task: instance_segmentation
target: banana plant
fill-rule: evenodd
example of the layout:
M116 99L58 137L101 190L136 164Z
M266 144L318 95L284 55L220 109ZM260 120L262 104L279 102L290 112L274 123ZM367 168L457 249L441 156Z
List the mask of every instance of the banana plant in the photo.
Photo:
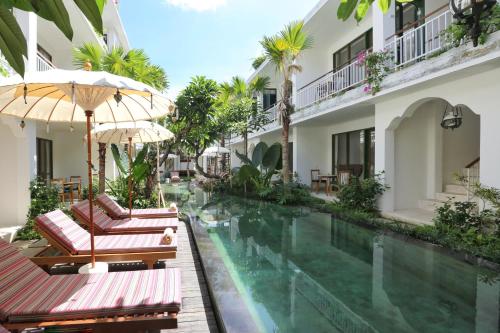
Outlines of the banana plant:
M236 155L239 157L243 164L240 168L233 169L235 176L235 180L241 183L246 187L250 182L258 191L270 187L272 176L278 173L282 168L282 147L280 143L275 143L269 147L265 142L259 142L256 146L252 154L252 159L248 158L247 156L236 151Z

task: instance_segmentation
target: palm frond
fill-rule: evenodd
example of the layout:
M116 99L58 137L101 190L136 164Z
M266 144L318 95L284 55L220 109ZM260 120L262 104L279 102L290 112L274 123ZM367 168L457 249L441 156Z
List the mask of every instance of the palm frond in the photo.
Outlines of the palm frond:
M91 43L84 43L83 46L73 49L73 63L75 67L79 69L83 69L88 61L92 64L92 71L98 71L102 70L102 61L103 53L101 48L99 45Z

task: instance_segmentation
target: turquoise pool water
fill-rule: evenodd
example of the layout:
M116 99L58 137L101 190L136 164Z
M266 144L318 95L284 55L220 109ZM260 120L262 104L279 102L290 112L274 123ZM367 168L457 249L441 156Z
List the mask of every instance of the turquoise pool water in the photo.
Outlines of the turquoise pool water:
M497 274L464 263L427 246L412 243L333 218L327 214L312 212L306 209L286 207L236 198L228 198L212 202L202 193L196 193L188 201L209 231L209 235L258 326L265 332L499 332L500 281Z

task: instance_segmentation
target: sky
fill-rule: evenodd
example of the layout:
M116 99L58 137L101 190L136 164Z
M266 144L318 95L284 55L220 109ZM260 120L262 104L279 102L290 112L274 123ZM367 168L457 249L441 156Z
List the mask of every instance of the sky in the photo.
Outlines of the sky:
M119 0L119 11L132 48L143 48L152 61L164 68L168 76L170 84L168 95L173 99L189 82L192 76L202 75L220 82L229 80L236 75L247 77L252 73L251 63L262 51L259 42L264 35L271 35L281 30L284 25L293 20L303 19L319 0Z

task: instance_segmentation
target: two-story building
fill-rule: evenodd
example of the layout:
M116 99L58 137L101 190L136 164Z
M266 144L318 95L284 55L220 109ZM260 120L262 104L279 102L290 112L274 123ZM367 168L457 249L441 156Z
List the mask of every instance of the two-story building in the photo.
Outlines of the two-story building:
M490 34L485 44L473 47L472 43L463 43L458 47L451 47L442 32L454 21L447 0L421 0L408 3L392 3L390 10L384 15L376 4L359 24L352 18L345 22L337 19L338 0L322 0L304 17L305 29L314 39L313 48L305 51L298 62L304 69L293 78L293 102L295 106L290 133L290 162L300 181L308 185L311 180L311 170L318 169L324 174L336 174L340 171L348 171L352 176L367 177L382 172L389 189L380 201L380 208L386 216L417 223L431 223L435 208L450 198L457 200L469 200L466 189L457 183L455 173L467 176L470 183L478 181L485 185L500 188L500 155L498 151L500 115L499 109L500 101L500 32ZM261 98L272 122L263 130L251 135L249 141L249 151L260 141L271 143L280 141L281 127L276 117L276 106L281 82L272 63L265 61L252 75L249 80L258 75L271 77L271 87ZM380 92L373 95L366 83L366 67L359 54L386 50L390 72L382 83ZM454 112L462 115L462 125L454 130L441 128L442 118ZM231 149L242 151L242 140L237 138L231 141ZM240 160L232 154L232 165L238 165Z
M25 223L30 201L29 182L37 176L48 179L81 176L84 184L86 183L86 150L83 140L86 124L46 123L26 121L24 129L20 127L20 120L6 116L0 116L0 155L2 159L0 170L0 236L10 240L16 230ZM74 33L73 41L68 40L57 28L54 24L29 12L14 10L15 16L26 38L28 49L26 64L26 71L44 71L54 68L73 69L73 48L88 42L98 44L104 51L117 45L129 50L129 43L119 15L117 1L107 1L103 13L104 35L98 35L93 27L71 0L63 1L69 14ZM115 173L112 156L108 153L106 173L111 179ZM1 64L11 75L15 74L2 57ZM97 154L94 154L95 159L93 163L96 169L98 168Z

